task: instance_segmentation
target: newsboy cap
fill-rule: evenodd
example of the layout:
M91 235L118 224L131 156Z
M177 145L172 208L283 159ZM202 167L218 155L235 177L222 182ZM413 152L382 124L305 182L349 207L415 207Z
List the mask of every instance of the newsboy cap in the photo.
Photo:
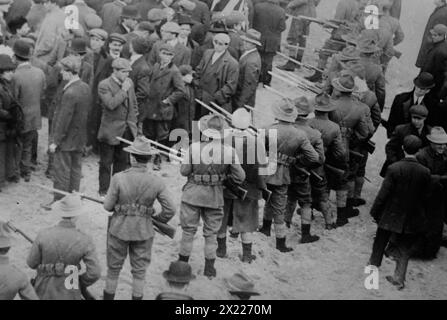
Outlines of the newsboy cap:
M60 60L60 64L63 69L67 71L69 71L73 73L78 74L80 70L81 66L81 59L82 58L71 55Z
M110 42L115 41L119 42L123 44L125 44L127 40L126 39L123 35L116 33L112 33L111 35L110 33L109 40Z
M409 110L410 114L413 116L421 118L426 118L428 115L428 110L425 106L421 105L413 105Z
M116 58L112 63L112 68L116 70L129 71L131 71L132 70L130 62L126 59L122 58Z
M181 29L180 27L177 23L173 22L167 22L161 26L161 31L164 32L176 33L176 34L180 33Z
M174 53L174 47L172 45L165 43L160 46L159 50L160 54L162 52L168 53L172 55L174 55L175 51Z
M90 37L95 37L104 41L106 41L108 37L108 33L104 30L99 28L94 28L96 29L91 29L89 32Z

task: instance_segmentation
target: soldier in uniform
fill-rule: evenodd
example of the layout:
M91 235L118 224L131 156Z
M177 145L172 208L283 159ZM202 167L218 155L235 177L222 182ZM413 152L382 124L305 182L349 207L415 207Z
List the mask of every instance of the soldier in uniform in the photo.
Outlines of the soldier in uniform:
M180 211L180 221L183 232L180 247L179 261L188 262L193 246L193 242L201 217L203 221L203 233L205 240L205 266L204 275L211 278L217 275L214 265L216 257L217 239L217 233L221 225L224 214L223 184L226 179L239 186L244 180L246 175L240 164L235 150L221 141L227 133L225 120L216 115L210 115L200 118L200 126L203 135L213 140L206 142L193 142L188 150L186 158L180 169L180 173L188 178L187 182L183 188Z
M264 141L260 141L247 131L250 123L250 115L245 109L241 108L235 111L232 116L232 126L234 129L231 135L231 143L236 151L242 167L247 177L241 187L247 190L247 196L242 200L237 198L232 192L227 189L224 190L224 216L221 227L217 235L218 247L216 252L218 257L222 258L226 257L227 251L226 245L227 227L230 219L232 222L232 233L240 233L242 242L242 262L246 262L250 263L257 257L252 252L252 233L256 231L258 227L259 209L258 202L262 196L262 190L267 189L263 178L260 174L260 167L267 165L265 156Z
M81 300L81 296L80 287L87 287L95 283L100 277L101 271L94 243L92 238L84 233L76 229L76 221L82 212L82 202L80 196L74 194L66 196L53 205L53 210L59 214L62 219L59 224L53 227L45 229L39 232L28 254L27 263L30 268L37 270L34 286L37 294L41 300ZM79 277L79 287L74 286L72 287L66 285L68 276ZM79 275L82 261L85 265L86 269L85 273Z
M292 165L307 166L312 166L319 163L319 156L312 146L309 140L304 132L295 128L294 124L297 117L298 112L294 105L287 100L282 100L278 107L275 108L275 117L279 122L268 128L269 132L275 129L277 136L277 143L276 154L269 150L269 163L276 163L276 171L266 178L267 187L272 193L270 200L265 206L263 224L259 231L267 236L270 236L272 221L274 219L274 224L276 239L276 248L282 252L291 252L293 249L286 246L286 227L284 219L287 203L287 190L291 182L290 173Z
M368 140L374 134L374 127L371 119L369 107L361 102L351 94L355 91L355 83L352 74L346 73L337 78L332 81L333 90L332 101L337 108L330 114L330 119L338 124L342 131L342 135L346 150L349 150L348 157L348 161L349 167L342 180L342 184L337 192L337 224L342 225L348 222L348 218L357 216L359 211L347 205L347 201L349 185L354 183L355 177L359 166L356 157L352 151L360 144Z
M108 268L106 286L104 292L104 300L113 300L115 295L119 276L128 252L131 266L131 272L133 277L132 294L132 300L139 300L143 298L146 270L151 260L151 250L154 237L153 218L164 223L168 222L176 213L175 204L162 179L154 174L147 171L147 163L154 152L149 143L140 137L135 140L131 146L126 147L123 151L130 153L135 161L130 168L113 176L104 203L104 209L114 213L109 220L107 239L107 264ZM153 207L156 199L161 204L161 212L157 213Z
M18 293L22 300L38 300L36 293L28 278L24 273L9 262L8 253L11 247L10 231L6 223L0 220L0 284L1 282L0 291L0 300L13 300Z
M290 173L291 183L288 188L288 194L285 218L286 224L289 228L298 202L300 206L301 220L301 243L311 243L319 240L319 237L310 234L310 230L312 217L312 191L318 192L320 190L319 194L314 194L314 199L321 199L322 192L324 194L325 185L321 186L314 175L308 176L300 172L296 166L290 166ZM318 154L319 158L317 163L313 166L305 168L321 174L323 164L325 160L323 141L322 141L320 132L310 127L307 119L308 115L313 112L312 107L306 97L301 97L293 101L298 112L298 116L295 122L295 127L306 134L312 146ZM332 229L333 227L328 216L328 209L326 205L325 210L326 227Z

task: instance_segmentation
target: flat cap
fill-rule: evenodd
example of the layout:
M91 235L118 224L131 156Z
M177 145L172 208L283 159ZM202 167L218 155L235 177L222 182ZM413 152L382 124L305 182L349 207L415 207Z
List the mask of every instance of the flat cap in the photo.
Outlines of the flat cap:
M409 110L410 114L413 116L424 118L426 118L428 115L428 110L425 106L421 105L413 105Z
M85 20L85 24L88 30L92 29L99 28L102 26L102 20L98 15L94 14L87 14L85 17L84 22Z
M447 26L443 24L438 24L434 26L430 31L439 35L446 35L447 33Z
M180 33L181 29L180 27L177 23L173 22L167 22L161 26L161 31L164 32L176 33L176 34Z
M81 58L76 56L70 55L60 60L60 64L63 69L74 73L79 73L81 66Z
M109 39L110 43L112 41L117 41L123 44L127 43L126 42L126 38L122 35L117 33L112 33L111 35L110 33Z
M108 33L104 30L103 29L95 28L96 29L91 29L89 32L90 37L96 37L104 41L106 41L108 37Z
M153 25L147 21L142 21L140 22L139 22L136 29L139 30L144 31L153 32L155 29Z
M162 9L156 8L154 8L150 10L149 9L147 17L149 21L154 22L163 20L165 17L165 13Z
M116 58L112 63L112 68L117 70L130 71L132 70L130 62L126 59L122 58Z

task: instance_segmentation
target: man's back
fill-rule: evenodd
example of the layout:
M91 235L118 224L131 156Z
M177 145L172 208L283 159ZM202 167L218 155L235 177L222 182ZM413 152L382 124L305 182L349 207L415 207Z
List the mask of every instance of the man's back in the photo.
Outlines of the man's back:
M38 298L27 277L25 274L14 266L9 264L8 257L6 256L0 255L0 300L13 300L18 293L22 299L37 300Z

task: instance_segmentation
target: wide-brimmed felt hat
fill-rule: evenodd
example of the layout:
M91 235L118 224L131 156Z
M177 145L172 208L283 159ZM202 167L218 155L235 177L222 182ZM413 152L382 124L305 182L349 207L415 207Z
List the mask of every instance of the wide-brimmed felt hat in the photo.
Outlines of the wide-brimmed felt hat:
M313 107L309 102L309 100L304 95L293 100L293 102L298 112L298 116L303 115L308 115L314 111Z
M298 115L298 112L296 107L292 104L290 100L286 99L282 99L279 105L277 105L274 109L274 114L276 119L282 121L292 123L294 123Z
M76 194L70 194L52 204L52 211L57 211L59 215L63 218L70 218L79 216L84 213L82 205L82 201L80 195Z
M325 112L330 112L335 110L336 106L335 105L331 103L331 99L329 95L327 93L323 92L318 94L317 94L313 100L313 106L316 111Z
M9 228L6 223L7 222L1 221L0 222L0 248L7 248L11 247L11 232Z
M360 58L359 51L353 46L347 46L347 47L343 49L341 53L338 55L338 59L341 61L359 60Z
M153 155L158 153L156 149L152 147L150 141L146 140L143 136L138 136L133 142L132 144L127 147L123 148L123 150L129 153L137 155Z
M0 54L0 71L10 71L15 69L16 67L12 59L9 55L4 54Z
M415 86L421 89L425 90L433 88L435 85L435 83L433 75L427 72L421 72L413 81Z
M214 139L222 139L226 137L229 133L229 126L225 119L221 116L214 114L208 114L199 119L199 126L200 130L204 136Z
M186 262L182 261L175 261L170 264L169 269L163 272L163 277L168 281L176 283L184 283L182 284L188 283L192 280L196 278L196 276L192 274L192 269L190 265Z
M377 44L377 43L374 39L363 37L362 37L358 39L357 43L357 47L360 53L367 53L365 54L371 53L375 53L379 51L380 49Z
M348 93L353 92L356 90L355 83L353 76L350 74L346 74L344 75L336 78L332 80L332 83L331 83L334 88L335 89L341 92Z
M250 126L251 118L250 113L244 108L239 108L233 112L232 117L232 126L238 129L244 130L248 128Z
M239 272L234 274L229 278L224 279L224 282L228 289L231 294L243 294L256 296L260 294L256 290L255 292L255 287L253 282L247 275L242 272Z
M29 42L22 39L17 39L19 40L16 40L13 46L13 51L16 56L23 59L30 59L32 55L32 46Z
M428 110L424 105L420 105L412 105L414 106L410 107L409 112L413 117L422 118L426 118L428 115Z
M435 144L447 144L447 134L444 129L444 128L437 126L432 128L429 135L427 135L427 139L431 142Z
M240 38L244 41L246 41L254 44L258 46L262 46L261 41L260 43L261 37L261 33L258 31L254 29L248 29L245 34L241 35Z

